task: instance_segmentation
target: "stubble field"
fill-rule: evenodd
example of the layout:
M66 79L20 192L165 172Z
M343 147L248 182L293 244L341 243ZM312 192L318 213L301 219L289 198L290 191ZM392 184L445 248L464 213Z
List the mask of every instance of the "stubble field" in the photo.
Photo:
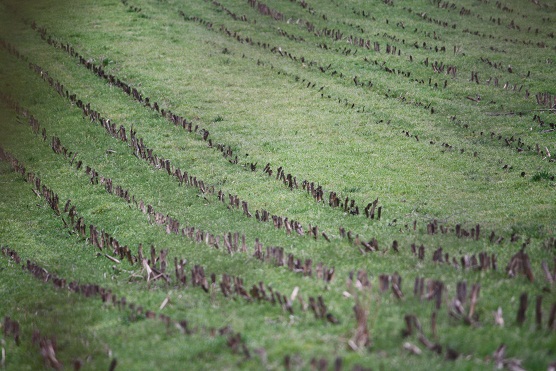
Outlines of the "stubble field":
M23 2L0 1L0 275L1 365L9 370L53 369L289 369L342 370L547 369L556 367L556 141L555 4L549 1L308 1L104 0Z

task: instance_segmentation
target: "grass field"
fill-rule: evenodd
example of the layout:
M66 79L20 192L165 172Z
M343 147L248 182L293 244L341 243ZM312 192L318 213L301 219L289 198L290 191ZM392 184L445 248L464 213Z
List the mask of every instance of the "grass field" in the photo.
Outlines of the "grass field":
M556 5L552 1L482 0L287 1L130 0L34 1L1 0L0 5L0 317L2 332L0 367L10 370L58 369L123 370L167 369L414 370L476 369L541 370L556 368L556 39Z

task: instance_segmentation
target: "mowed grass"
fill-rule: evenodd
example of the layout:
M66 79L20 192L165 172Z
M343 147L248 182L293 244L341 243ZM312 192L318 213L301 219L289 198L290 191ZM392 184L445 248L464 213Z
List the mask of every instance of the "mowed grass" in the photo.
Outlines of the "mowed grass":
M26 119L1 106L0 146L14 155L60 196L61 207L69 198L84 221L108 232L136 254L139 244L169 250L169 269L172 273L174 257L187 259L188 287L179 286L171 273L171 282L146 282L146 273L140 264L114 263L65 226L63 222L6 163L1 163L0 243L69 281L99 284L131 302L179 321L185 318L196 333L187 336L177 328L101 302L37 280L3 256L1 263L1 314L21 323L21 345L4 335L7 369L35 369L43 366L39 346L31 342L34 329L57 339L57 355L67 369L78 359L89 369L105 369L116 358L118 369L173 368L210 369L282 369L288 356L292 369L309 369L312 359L326 359L330 368L338 357L346 370L358 364L375 369L480 369L493 367L492 352L505 343L507 357L521 360L526 369L544 369L555 359L556 339L547 322L556 298L540 262L553 263L556 207L555 170L547 151L556 154L553 112L535 104L536 92L555 94L554 53L553 4L526 7L510 0L505 11L491 3L468 2L446 9L427 2L318 2L307 9L287 0L266 4L286 16L277 21L242 2L144 1L70 3L45 1L29 4L6 1L1 4L1 37L70 91L114 123L135 131L155 153L219 190L247 201L251 212L263 209L301 222L305 229L315 224L331 238L292 235L249 217L213 196L183 185L133 155L132 148L108 135L50 87L22 61L0 49L0 91L30 111L47 133L47 141L32 133ZM76 157L163 214L218 236L235 231L245 236L249 253L227 253L167 232L132 204L106 192L49 147L53 135ZM211 142L231 146L239 164L232 164L197 134L188 133L91 73L65 52L46 43L29 25L34 21L57 41L71 44L77 52L169 110L210 131ZM338 323L316 318L296 300L291 314L271 303L224 297L218 285L223 274L241 277L247 290L260 281L289 297L296 286L303 301L320 295ZM297 257L336 268L330 284L252 257L255 239L267 246L280 246ZM481 285L475 323L469 325L449 314L459 281ZM498 270L463 269L432 261L433 251L440 247L453 258L484 252L498 256ZM329 190L356 201L361 209L378 197L383 217L373 220L327 206ZM445 284L441 308L412 294L416 277L439 280ZM360 302L368 311L369 346L354 352L349 344L357 328L352 306ZM444 347L440 355L426 349L415 336L403 337L406 314L416 314L428 338ZM505 266L524 243L531 260L534 282L521 275L510 278ZM208 293L191 285L189 269L198 264L218 279ZM378 275L396 273L402 277L402 300L389 291L380 293ZM362 246L339 235L341 226L365 242L376 237L380 251L360 253ZM358 290L347 283L351 272L368 271L373 289ZM323 186L325 202L317 203L301 187L303 178ZM301 188L290 190L274 177L279 166L297 177ZM380 42L380 54L346 42L348 34ZM248 352L228 346L229 334L217 335L226 326L241 334ZM345 37L338 41L307 30L305 21L321 29L340 29ZM454 236L456 223L468 229L481 225L480 240ZM529 306L523 325L515 323L521 293L528 292ZM431 72L434 61L458 67L457 77ZM427 223L436 220L451 231L447 234L427 235ZM535 301L542 295L541 329L535 325ZM417 357L402 348L406 341L420 346L424 353ZM415 257L410 245L427 247L423 261ZM423 20L424 16L458 25L454 29ZM209 28L194 20L186 21L177 12L213 23ZM495 325L493 312L503 309L504 326ZM383 71L382 64L391 69L411 72L411 77ZM445 359L448 347L459 353L455 362ZM386 43L400 48L400 55L385 53ZM261 171L268 162L275 172L271 178ZM235 20L224 10L245 16L248 21ZM505 240L498 244L488 240L491 232ZM431 314L437 313L436 335L431 328ZM498 88L484 82L489 78L501 81ZM469 81L472 70L479 75L480 83ZM525 143L523 151L516 151L517 137ZM354 77L374 86L356 86ZM494 68L480 58L502 63ZM296 57L281 56L273 46ZM249 171L249 163L258 163L256 172ZM461 6L473 13L460 16ZM521 29L506 27L513 20ZM487 19L501 17L501 25ZM502 88L507 81L517 88ZM400 252L390 247L397 240Z

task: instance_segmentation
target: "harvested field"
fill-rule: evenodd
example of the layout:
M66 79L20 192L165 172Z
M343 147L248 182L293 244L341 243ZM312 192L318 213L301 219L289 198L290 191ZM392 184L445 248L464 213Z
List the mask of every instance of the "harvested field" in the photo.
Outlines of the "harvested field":
M419 1L191 0L13 1L0 1L0 325L2 332L0 367L10 370L60 369L123 370L166 369L413 370L477 369L548 370L556 369L556 3L509 0Z

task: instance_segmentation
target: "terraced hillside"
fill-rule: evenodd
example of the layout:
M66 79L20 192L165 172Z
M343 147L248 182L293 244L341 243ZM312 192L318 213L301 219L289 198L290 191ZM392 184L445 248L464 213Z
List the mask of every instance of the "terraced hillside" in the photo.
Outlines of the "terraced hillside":
M554 369L556 365L556 67L556 3L546 0L379 1L251 0L133 0L33 1L1 0L0 5L0 273L1 366L9 370L53 369L238 369L337 370Z

